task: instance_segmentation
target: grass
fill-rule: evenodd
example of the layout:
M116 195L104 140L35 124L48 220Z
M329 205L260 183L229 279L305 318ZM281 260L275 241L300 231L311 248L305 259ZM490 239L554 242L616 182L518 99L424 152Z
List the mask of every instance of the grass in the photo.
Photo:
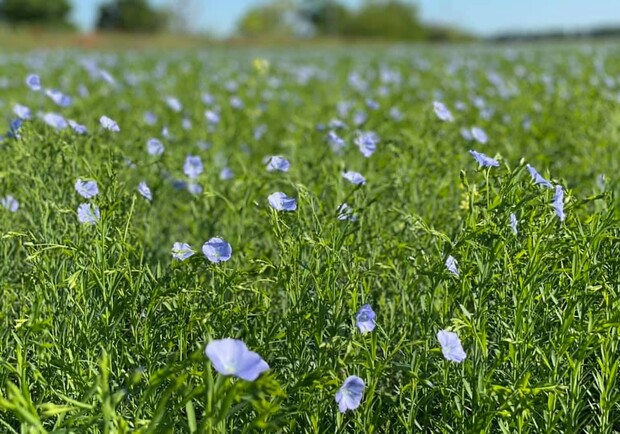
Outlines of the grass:
M11 118L14 103L26 104L35 112L56 111L87 126L89 133L80 137L68 129L57 131L36 118L23 124L20 139L5 139L1 145L0 196L13 195L21 204L15 214L0 208L1 247L0 278L0 433L230 433L266 431L288 433L391 433L424 432L612 433L620 431L619 345L620 301L620 228L617 203L619 163L618 48L609 45L547 48L440 50L397 48L390 50L307 50L303 52L112 54L53 52L2 56L4 85L0 110ZM203 353L207 342L224 337L240 338L272 368L253 383L218 375ZM347 375L358 375L367 383L360 408L340 415L333 397ZM200 155L205 164L199 196L175 188L172 179L184 179L183 162L188 154ZM368 114L363 131L373 130L382 138L375 154L365 159L353 143L356 135L351 116L358 110ZM533 184L524 164L528 163L565 190L566 221L561 222L552 208L553 191ZM39 71L44 85L76 97L71 107L63 108L23 85L27 73ZM461 365L444 359L435 335L444 328L458 333L468 357ZM214 266L200 253L200 245L216 235L233 245L232 260ZM349 127L336 131L348 143L342 155L333 153L318 126L339 116ZM355 313L367 302L377 312L377 328L364 336L355 328ZM269 207L266 196L278 190L298 199L295 213L279 213ZM76 209L83 201L99 205L102 219L94 226L79 224ZM222 122L209 128L200 95L208 90L215 98ZM291 160L289 173L267 173L262 158L278 154ZM88 201L73 190L76 178L97 180L100 193ZM198 252L185 262L173 261L170 250L175 241L189 242ZM116 78L116 86L88 74L83 60L92 58ZM472 148L499 159L500 168L479 168L467 151ZM460 128L483 127L490 139L486 145L464 140ZM455 114L455 122L442 122L433 114L432 101L442 99ZM356 188L341 177L343 169L361 171L368 183ZM145 143L155 136L166 145L162 157L148 156ZM354 210L358 221L338 221L336 208L346 201ZM104 114L119 122L120 133L102 131L97 120ZM183 113L172 112L162 100L170 94L183 102ZM152 188L152 204L136 192L142 179ZM444 264L449 254L458 260L460 276L450 274ZM270 68L257 70L252 62L256 54L270 59ZM349 114L339 114L335 106L344 99L354 104ZM142 116L148 109L158 116L157 126L146 125ZM234 171L233 180L219 180L219 172L225 165ZM397 122L388 115L390 107L398 107L405 117ZM518 235L508 226L511 212L518 217ZM240 96L245 107L234 110L228 98ZM354 72L369 86L356 91ZM367 97L381 104L377 111L366 107ZM181 128L183 117L192 120L192 129ZM266 133L256 139L255 128L265 125ZM162 138L162 126L168 126L172 138ZM454 109L458 100L468 104L464 111ZM80 84L89 90L80 98Z

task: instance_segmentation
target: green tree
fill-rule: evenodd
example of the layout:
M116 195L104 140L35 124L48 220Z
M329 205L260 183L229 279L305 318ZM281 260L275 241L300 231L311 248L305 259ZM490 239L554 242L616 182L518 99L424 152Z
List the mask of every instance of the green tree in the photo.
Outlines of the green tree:
M167 20L164 14L159 12L150 6L146 0L116 0L100 6L97 23L98 30L110 30L132 32L156 32L165 28L167 24Z
M295 35L295 29L294 18L296 15L295 5L290 1L286 0L281 0L251 8L241 17L237 24L237 33L245 37L249 37L266 36L270 37L279 36L289 37Z
M68 0L0 0L0 19L14 25L27 24L39 25L49 27L62 27L69 26L68 17L71 7Z
M364 4L360 10L346 21L343 31L344 36L375 38L393 40L419 40L424 38L424 29L419 19L417 7L413 4L397 0L387 0L383 1L369 1Z
M317 35L322 35L337 36L342 34L351 16L351 12L344 6L340 3L334 0L307 0L302 5L300 12L301 19L311 25Z

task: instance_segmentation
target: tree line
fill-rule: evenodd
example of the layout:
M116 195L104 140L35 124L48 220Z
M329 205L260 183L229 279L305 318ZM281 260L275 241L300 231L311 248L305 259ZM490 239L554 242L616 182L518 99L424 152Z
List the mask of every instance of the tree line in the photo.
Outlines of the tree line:
M136 32L155 32L165 29L170 23L169 15L152 7L147 0L110 0L100 6L98 12L96 26L98 30L106 30ZM13 26L30 26L57 29L69 29L74 27L70 21L71 3L67 0L0 0L0 21Z
M252 38L261 37L312 37L365 38L412 41L425 40L455 40L470 39L471 35L453 28L422 23L416 6L405 0L365 0L360 8L354 9L347 7L338 0L273 0L250 8L237 23L236 36ZM156 10L147 0L109 0L99 7L96 24L96 28L101 31L146 32L158 32L175 26L180 29L187 29L183 20L183 14L191 15L190 0L175 0L175 11ZM69 0L0 0L0 22L14 26L24 26L65 29L72 28L70 20L71 4Z
M259 5L249 9L237 24L237 35L244 37L312 36L319 37L332 37L354 39L372 39L414 41L430 40L436 41L474 40L473 34L451 27L421 22L417 6L409 1L401 0L365 0L359 8L351 8L337 0L274 0L268 3Z

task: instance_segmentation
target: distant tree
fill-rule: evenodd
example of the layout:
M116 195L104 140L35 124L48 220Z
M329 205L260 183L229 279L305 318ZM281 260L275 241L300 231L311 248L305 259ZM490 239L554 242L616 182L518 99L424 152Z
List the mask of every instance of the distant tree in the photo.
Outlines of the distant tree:
M99 14L96 27L100 30L110 30L132 32L143 32L148 33L160 31L166 27L167 23L166 16L150 6L146 0L115 0L101 6L99 10Z
M316 35L321 35L337 36L342 34L352 14L346 7L337 1L333 0L307 0L303 2L300 11L301 19L305 21L312 27Z
M249 9L241 18L237 24L237 33L242 36L247 37L267 36L271 37L276 36L294 36L296 33L295 23L296 11L295 5L289 0L278 0L271 3L257 6Z
M378 0L376 1L368 1L362 6L360 10L347 20L343 32L344 36L375 38L393 40L420 40L424 38L424 28L419 19L417 7L413 4L404 1L396 0Z
M50 27L66 27L70 26L68 18L71 8L69 0L0 0L0 20L16 25L23 24L29 24Z

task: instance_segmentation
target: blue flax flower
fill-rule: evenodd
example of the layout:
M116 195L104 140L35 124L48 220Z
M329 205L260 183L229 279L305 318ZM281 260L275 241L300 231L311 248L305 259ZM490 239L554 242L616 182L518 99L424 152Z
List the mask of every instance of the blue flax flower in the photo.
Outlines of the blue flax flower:
M68 124L65 118L59 114L50 112L43 115L43 121L48 125L58 130L62 129L67 128Z
M229 338L218 340L214 340L209 343L205 349L205 353L218 373L225 376L234 376L247 381L255 381L261 374L269 369L269 365L255 352L249 350L243 341Z
M19 206L19 202L11 195L7 195L7 196L1 199L0 198L0 203L2 207L9 211L14 213L18 210Z
M443 121L450 122L454 121L454 118L452 114L442 102L435 101L434 103L433 101L433 108L435 113L439 119Z
M174 242L172 249L172 254L173 258L178 260L183 261L194 255L194 251L188 243Z
M481 128L477 127L473 127L471 130L471 134L473 138L477 141L482 144L486 144L488 141L488 137L485 131Z
M105 116L101 116L100 121L101 126L105 129L112 132L120 132L120 128L116 122L110 118L104 115Z
M150 189L146 183L147 182L143 181L139 183L138 188L138 192L145 198L150 201L152 201L152 194Z
M149 155L155 156L159 156L163 154L164 150L164 145L158 139L152 138L147 141L147 151Z
M564 202L564 193L561 185L556 185L553 202L553 206L559 219L563 222L565 220L564 205L563 200Z
M349 220L350 221L356 221L357 219L356 215L354 213L353 209L346 203L342 203L337 209L337 219L341 221Z
M437 338L441 346L441 349L445 359L458 363L462 362L466 358L466 354L463 348L460 340L457 334L446 330L442 330L437 333Z
M27 85L31 90L36 91L40 91L42 87L41 84L40 78L38 75L34 74L29 74L31 75L28 75L25 81Z
M362 334L368 333L373 331L376 325L376 315L372 308L369 304L364 304L360 309L357 314L356 319L356 325Z
M266 167L267 171L271 172L276 171L284 172L288 172L290 166L290 162L286 158L279 156L273 156L268 158L268 162Z
M281 192L275 192L268 196L268 200L271 207L278 211L295 211L297 207L296 201L293 197L288 197L285 193Z
M553 188L553 185L547 180L539 174L537 170L533 167L527 163L526 167L532 178L532 179L536 185L541 185L547 188Z
M513 235L517 235L518 233L517 225L518 223L516 215L513 213L511 213L510 216L510 224L512 231L515 234Z
M365 184L366 180L363 175L357 172L353 171L344 171L342 177L355 185L361 185Z
M94 225L100 220L100 212L98 207L89 203L84 203L79 206L77 212L78 217L78 221L83 224L87 224Z
M15 104L13 108L13 112L16 116L22 120L30 120L32 117L31 109L26 106L19 104Z
M214 263L218 263L227 261L231 258L232 252L232 248L230 244L221 238L217 237L213 237L203 244L202 249L203 253L210 262Z
M360 150L361 153L367 158L371 156L376 150L376 147L380 140L378 135L372 131L367 132L360 132L354 141Z
M359 376L352 375L347 378L336 394L335 399L339 406L339 410L342 414L349 410L354 410L359 407L363 394L365 385L363 380Z
M82 181L81 179L77 179L74 186L77 193L83 197L89 199L97 195L99 191L96 181Z
M482 153L477 152L473 150L468 151L475 159L479 164L482 167L498 167L500 163L496 160Z
M457 276L459 276L458 266L458 262L457 261L454 257L450 255L447 259L445 263L445 265L448 271Z
M83 135L87 134L87 129L85 126L78 123L73 120L69 119L68 122L69 125L76 134Z
M198 177L203 171L203 164L201 159L199 156L187 155L183 168L184 172L190 179L194 179Z

